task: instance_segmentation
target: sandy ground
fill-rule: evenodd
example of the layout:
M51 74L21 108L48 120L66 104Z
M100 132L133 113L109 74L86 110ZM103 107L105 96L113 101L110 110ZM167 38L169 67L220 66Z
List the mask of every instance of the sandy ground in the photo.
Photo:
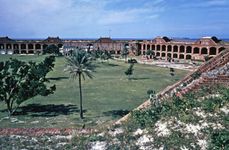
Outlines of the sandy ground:
M196 70L199 66L190 62L186 61L188 62L170 62L163 60L156 60L148 59L150 60L144 59L134 58L132 59L136 59L139 64L155 65L156 66L160 67L171 68L185 70L192 71ZM116 60L126 61L123 59L117 59L116 57Z
M145 60L147 61L143 60L138 60L139 63L142 64L155 65L156 66L169 68L180 69L184 70L193 71L199 67L191 63L181 63L169 62L161 60L152 61L152 60L149 61Z

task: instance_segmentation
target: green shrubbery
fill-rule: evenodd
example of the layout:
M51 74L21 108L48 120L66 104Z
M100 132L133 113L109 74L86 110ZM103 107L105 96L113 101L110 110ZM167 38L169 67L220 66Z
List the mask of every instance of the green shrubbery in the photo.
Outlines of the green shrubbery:
M229 130L224 129L219 131L214 131L211 135L211 142L209 146L209 150L228 150L229 148Z
M9 116L14 114L14 113L19 106L24 102L38 95L45 96L51 94L55 91L56 87L55 85L48 87L47 84L49 81L46 76L52 70L54 66L55 58L54 56L48 56L50 57L46 57L44 61L39 63L33 62L32 61L28 62L21 61L16 59L11 59L7 61L3 62L0 62L0 101L3 101L6 105L8 112Z
M229 104L229 89L220 87L212 88L205 89L199 91L194 93L190 93L185 95L181 98L176 96L172 97L170 100L161 102L159 106L154 106L153 104L150 108L143 110L137 110L132 113L132 121L135 122L136 126L143 128L147 128L148 127L150 131L158 120L163 119L174 117L181 122L189 124L189 123L194 124L199 123L199 121L203 119L195 114L196 109L200 109L206 113L218 114L216 117L207 117L205 121L214 122L212 123L220 122L224 127L228 127L229 123L229 120L227 115L218 111L223 107ZM171 129L171 134L167 137L156 138L154 144L157 143L158 147L162 146L177 149L183 145L191 145L187 143L192 143L196 146L188 148L198 148L194 141L196 140L195 136L191 134L187 136L183 137L185 135L180 132ZM229 132L224 130L212 133L213 129L210 127L204 131L209 137L208 141L210 141L210 149L227 149L229 144Z

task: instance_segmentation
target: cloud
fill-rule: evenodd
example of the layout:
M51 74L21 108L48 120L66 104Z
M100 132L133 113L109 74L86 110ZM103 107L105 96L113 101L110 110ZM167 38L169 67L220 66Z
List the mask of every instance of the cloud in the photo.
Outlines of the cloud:
M201 0L203 1L195 0L187 2L182 1L184 0L179 0L181 1L181 6L185 8L209 8L228 7L229 5L229 1L227 0Z
M26 30L30 33L39 34L57 33L61 31L63 32L73 30L84 30L90 28L94 28L96 31L96 26L103 26L110 25L123 24L143 21L147 17L151 18L156 18L162 10L160 4L165 0L156 0L152 2L146 1L141 2L142 6L134 5L134 1L137 5L140 1L133 0L133 4L128 1L124 0L121 3L131 7L126 8L119 8L121 0L76 0L33 0L0 0L0 8L1 20L5 23L0 23L0 27L7 26L14 32L22 32ZM112 6L112 8L108 7Z
M210 0L206 2L206 5L209 6L224 6L228 4L228 1L226 0Z

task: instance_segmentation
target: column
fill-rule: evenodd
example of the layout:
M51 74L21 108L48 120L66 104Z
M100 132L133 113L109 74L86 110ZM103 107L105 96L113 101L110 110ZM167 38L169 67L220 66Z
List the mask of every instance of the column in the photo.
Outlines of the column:
M144 46L143 45L145 44L141 43L141 55L143 55L143 50Z
M219 53L219 47L216 47L216 55L220 54Z
M177 50L178 48L177 56L179 60L180 58L180 45L177 45Z
M26 50L25 48L27 55L29 50L28 49L28 44L29 43L25 44L26 46Z
M210 50L208 46L207 49L207 55L210 55Z
M7 48L6 46L7 46L5 42L4 44L4 48L5 52Z
M165 58L167 61L168 57L168 45L165 45Z

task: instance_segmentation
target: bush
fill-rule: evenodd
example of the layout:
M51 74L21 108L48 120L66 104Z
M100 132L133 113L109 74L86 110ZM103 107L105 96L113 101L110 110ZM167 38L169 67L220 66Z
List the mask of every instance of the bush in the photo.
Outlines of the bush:
M162 107L151 107L151 108L144 110L137 110L132 112L132 117L137 124L141 126L140 127L144 128L145 127L150 126L157 122L161 117Z
M128 63L138 63L136 59L128 59Z
M211 135L211 141L208 148L210 150L228 150L229 148L229 131L225 129L224 130L218 131L214 131Z

